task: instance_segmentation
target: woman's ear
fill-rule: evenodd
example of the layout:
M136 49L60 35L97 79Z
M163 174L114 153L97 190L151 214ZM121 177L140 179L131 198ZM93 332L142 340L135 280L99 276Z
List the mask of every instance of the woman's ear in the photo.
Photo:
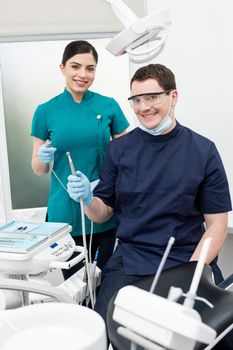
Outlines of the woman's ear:
M65 68L64 64L60 64L60 66L59 66L62 74L64 75L64 68Z

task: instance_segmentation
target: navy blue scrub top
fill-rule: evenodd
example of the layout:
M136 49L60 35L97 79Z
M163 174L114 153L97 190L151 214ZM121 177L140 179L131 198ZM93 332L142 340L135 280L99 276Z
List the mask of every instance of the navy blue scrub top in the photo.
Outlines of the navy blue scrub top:
M215 144L208 139L177 123L176 127L167 135L154 136L137 128L118 139L113 140L110 144L100 174L100 181L93 194L99 197L108 205L113 208L119 223L117 235L119 243L113 256L122 256L125 273L131 275L142 275L153 274L157 268L170 237L174 235L175 241L164 268L168 268L189 261L205 230L203 214L227 212L231 210L231 203L228 184L224 168Z

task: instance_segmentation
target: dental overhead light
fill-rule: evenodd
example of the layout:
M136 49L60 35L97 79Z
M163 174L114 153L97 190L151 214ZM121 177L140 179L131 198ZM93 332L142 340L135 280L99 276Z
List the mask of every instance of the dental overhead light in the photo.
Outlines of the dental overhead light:
M110 5L120 21L124 25L125 29L113 38L106 48L114 55L117 56L121 55L127 52L129 54L130 60L135 63L144 63L152 60L161 52L164 47L168 34L168 27L171 23L168 10L164 9L159 11L154 11L143 18L138 18L125 4L122 0L103 0Z

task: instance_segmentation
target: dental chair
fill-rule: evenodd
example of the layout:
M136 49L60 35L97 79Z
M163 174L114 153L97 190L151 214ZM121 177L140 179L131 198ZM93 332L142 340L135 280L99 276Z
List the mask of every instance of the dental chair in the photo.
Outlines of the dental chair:
M205 264L197 292L197 296L205 298L214 305L213 309L201 301L197 300L195 302L194 307L200 314L202 322L214 329L218 333L212 344L207 345L202 343L196 343L194 349L195 350L213 349L218 350L233 350L233 292L227 289L229 288L229 284L233 284L233 274L219 286L215 285L212 278L212 272L211 267ZM167 270L162 273L154 292L157 295L167 298L170 287L173 286L181 288L184 292L188 291L192 280L197 263L195 262L189 262ZM118 334L117 330L120 324L114 321L113 318L115 295L111 300L108 307L107 316L107 330L108 336L114 350L124 350L131 349L131 344L129 340ZM133 285L147 291L148 291L152 285L153 276L147 276L136 281ZM177 302L183 303L183 297ZM139 345L137 349L143 349ZM186 350L181 348L180 348L180 350Z

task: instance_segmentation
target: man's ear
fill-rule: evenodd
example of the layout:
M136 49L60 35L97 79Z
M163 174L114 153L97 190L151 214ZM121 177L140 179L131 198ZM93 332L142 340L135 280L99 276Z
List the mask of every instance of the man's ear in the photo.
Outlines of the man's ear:
M178 99L178 94L177 90L173 90L172 93L172 107L175 107Z

